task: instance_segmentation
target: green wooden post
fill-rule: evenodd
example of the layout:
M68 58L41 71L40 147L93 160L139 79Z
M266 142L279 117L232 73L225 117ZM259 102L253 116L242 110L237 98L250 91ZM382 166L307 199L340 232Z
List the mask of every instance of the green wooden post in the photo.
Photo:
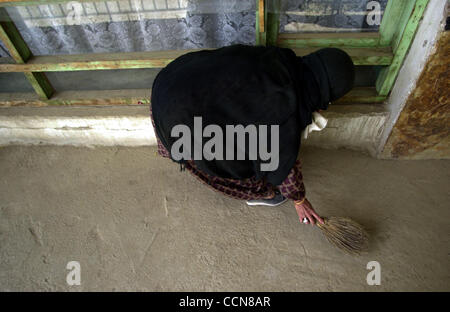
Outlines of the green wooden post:
M24 74L34 89L35 91L41 99L49 99L53 95L55 91L45 74L41 72L26 72Z
M380 40L379 44L385 46L390 45L396 32L398 32L399 22L399 18L404 10L405 5L407 4L408 0L393 0L389 0L385 9L379 30L380 36ZM410 3L411 1L414 5L414 0L413 1L409 0Z
M256 21L255 25L256 37L256 45L266 45L266 13L265 1L263 0L255 0L256 2Z
M255 45L259 45L261 44L260 39L260 32L259 15L260 10L259 5L259 0L253 0L256 1L256 8L255 17L256 15L255 22Z
M422 17L429 0L389 0L384 18L380 27L381 36L380 43L384 43L389 42L394 52L394 56L391 65L381 70L376 83L376 87L379 95L388 95L391 90L406 55L413 40L420 21Z
M19 32L7 13L5 8L0 8L0 38L16 63L23 64L32 56L32 54ZM54 90L44 73L40 72L30 72L25 74L25 76L29 81L34 89L41 99L49 99L54 92Z
M280 0L266 0L266 6L265 4L266 12L265 18L266 20L266 44L273 46L277 45L277 42L279 30L279 25L280 5Z
M380 45L380 37L379 33L372 32L368 33L355 33L350 33L287 33L279 34L277 42L280 47L298 48L319 47L333 47L368 48L387 47L389 44Z

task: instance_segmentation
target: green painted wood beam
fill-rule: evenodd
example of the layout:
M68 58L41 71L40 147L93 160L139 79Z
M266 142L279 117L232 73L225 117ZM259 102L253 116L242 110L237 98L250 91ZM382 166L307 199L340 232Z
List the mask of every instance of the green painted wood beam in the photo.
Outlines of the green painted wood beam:
M0 63L0 72L53 72L70 71L93 70L128 69L151 68L162 68L181 55L199 50L177 50L175 51L160 51L138 52L112 53L101 53L66 55L42 56L34 56L29 59L27 63L17 64ZM389 47L381 48L352 48L342 47L352 58L356 65L387 65L391 64L393 56ZM321 47L299 48L291 47L300 56L311 53Z
M0 38L16 63L24 65L32 56L32 54L19 32L4 8L0 8ZM42 72L38 72L34 73L30 72L25 74L25 76L41 99L49 99L53 93L54 90L47 78Z
M383 96L378 94L375 87L357 87L352 90L347 94L341 98L331 104L366 104L381 103L386 100L387 96Z
M256 37L256 45L266 45L266 17L267 13L265 4L265 0L255 0L256 2L256 21L255 25Z
M419 24L429 0L416 0L411 11L406 10L403 14L403 17L406 21L403 31L401 31L402 26L400 21L399 25L400 30L402 35L394 34L392 38L393 42L390 43L394 45L394 56L391 65L386 68L382 69L377 79L376 86L377 90L380 95L388 95L391 90L403 62L413 40ZM400 38L396 40L396 37ZM398 41L398 43L394 42Z
M404 11L404 9L408 2L414 3L415 0L389 0L385 9L379 31L380 35L380 45L390 45L396 33L401 32L400 28L404 27L407 24L401 25L399 19Z
M342 47L342 50L346 51L352 59L355 65L388 65L392 63L393 56L391 51L389 47L379 48L352 48ZM319 47L313 47L309 48L291 48L298 56L303 56L311 53L321 48Z
M283 47L294 47L298 48L315 47L356 47L365 48L389 46L389 44L380 45L380 37L379 33L293 33L295 34L287 33L278 35L278 46Z
M31 52L26 44L22 38L19 32L12 21L4 8L0 8L0 39L8 50L11 56L16 63L25 63L31 56Z
M156 68L162 68L178 57L191 52L200 51L200 49L194 50L182 50L160 51L136 52L108 53L67 54L63 55L32 56L26 64L0 64L0 72L44 72L94 70L125 69Z
M49 99L52 95L54 93L54 89L45 74L41 72L26 72L24 74L32 86L35 91L41 99Z
M280 20L279 22L280 10L280 0L266 0L266 12L265 16L266 20L266 33L267 31L266 40L266 44L269 46L276 46L277 44L279 32L279 26Z
M31 107L54 106L105 106L128 105L141 105L150 103L151 89L127 89L123 90L87 90L82 92L78 91L68 91L56 92L51 99L41 99L34 93L29 92L25 93L0 93L0 107Z
M402 39L403 34L405 31L408 23L414 10L417 0L413 0L411 1L407 1L403 8L402 14L397 17L397 29L398 29L394 34L394 35L390 44L394 52L396 51Z

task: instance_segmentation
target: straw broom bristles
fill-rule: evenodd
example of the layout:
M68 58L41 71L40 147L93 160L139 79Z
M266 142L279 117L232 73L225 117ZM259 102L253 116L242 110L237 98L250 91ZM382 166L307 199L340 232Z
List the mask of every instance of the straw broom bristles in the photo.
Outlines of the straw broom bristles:
M328 218L324 218L324 224L317 222L317 226L321 229L322 233L326 236L327 240L339 248L351 254L358 254L368 249L369 237L367 233L362 226L349 218L337 217L332 217Z

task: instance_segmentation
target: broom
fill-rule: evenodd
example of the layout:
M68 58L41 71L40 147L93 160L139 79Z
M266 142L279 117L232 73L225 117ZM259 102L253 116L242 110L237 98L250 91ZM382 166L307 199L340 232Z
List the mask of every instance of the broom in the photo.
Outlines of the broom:
M328 218L323 218L324 224L317 222L316 224L325 236L329 242L333 244L340 249L348 253L357 255L364 251L368 251L369 236L362 226L349 218L337 217L330 217Z

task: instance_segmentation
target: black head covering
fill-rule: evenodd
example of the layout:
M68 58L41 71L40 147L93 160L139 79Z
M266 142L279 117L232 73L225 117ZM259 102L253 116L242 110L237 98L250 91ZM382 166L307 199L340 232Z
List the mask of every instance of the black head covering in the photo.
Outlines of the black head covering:
M171 131L174 126L180 124L187 125L194 134L193 127L194 116L202 117L204 127L213 123L222 128L225 134L225 125L279 125L279 167L274 171L260 171L261 160L195 160L196 167L213 176L236 179L254 178L263 179L274 185L278 185L284 180L295 163L300 146L301 132L311 121L312 112L321 109L326 109L330 101L350 90L353 84L354 74L353 64L345 52L335 49L323 49L302 58L296 56L292 50L283 48L235 45L218 49L188 53L176 59L160 72L154 81L151 101L156 133L165 147L170 151L173 144L178 138L171 138Z
M343 50L335 48L324 48L310 54L302 58L303 62L309 70L305 70L305 75L313 75L317 83L322 94L320 99L317 104L318 109L326 109L329 102L334 101L340 98L350 91L353 87L355 78L355 71L353 62L350 56Z
M328 78L330 89L330 101L334 101L340 98L350 91L353 87L355 78L355 71L353 62L350 56L345 51L335 48L325 48L313 53L319 58L323 65Z
M312 123L312 112L320 110L326 110L331 102L341 97L353 88L355 72L353 63L350 57L345 51L334 48L324 48L302 57L296 57L296 72L292 75L297 75L298 87L298 94L300 99L298 107L298 118L302 129Z

